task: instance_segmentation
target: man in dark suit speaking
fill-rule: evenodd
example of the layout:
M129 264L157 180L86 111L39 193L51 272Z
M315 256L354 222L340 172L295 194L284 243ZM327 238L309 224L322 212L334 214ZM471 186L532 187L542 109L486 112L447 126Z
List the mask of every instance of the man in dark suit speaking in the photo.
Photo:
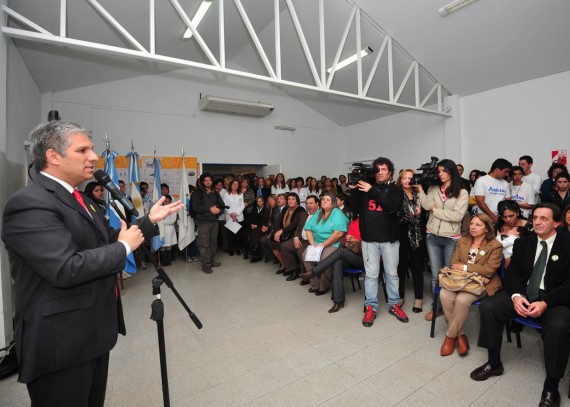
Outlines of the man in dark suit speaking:
M525 238L520 238L515 241L511 262L505 277L504 291L483 301L480 308L480 331L478 345L488 349L488 362L473 371L471 375L472 380L481 381L493 376L501 375L504 371L500 356L503 332L505 323L517 315L524 317L540 318L543 328L542 333L546 374L541 400L539 406L560 406L558 383L564 375L570 352L570 262L570 243L555 231L561 221L561 212L559 208L549 203L542 203L535 206L533 213L533 226L536 234Z
M139 247L144 240L156 234L155 223L183 207L179 202L161 207L162 200L153 206L149 214L129 228L122 221L120 230L114 230L108 226L98 205L77 191L76 185L92 178L98 156L93 150L90 131L72 123L53 121L36 127L30 135L37 174L29 185L12 195L6 206L3 217L2 237L8 251L15 290L15 329L17 354L20 365L19 381L26 383L33 406L103 406L106 388L109 354L117 340L118 333L125 333L121 304L116 285L116 273L123 269L128 254Z

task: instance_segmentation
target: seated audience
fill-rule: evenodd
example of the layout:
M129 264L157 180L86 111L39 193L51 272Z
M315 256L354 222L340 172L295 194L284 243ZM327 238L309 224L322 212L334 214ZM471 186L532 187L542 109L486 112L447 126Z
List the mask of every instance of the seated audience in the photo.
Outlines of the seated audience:
M330 193L324 193L321 198L321 207L317 213L306 223L305 228L309 245L323 248L319 261L326 259L332 252L338 248L341 239L347 230L348 224L348 220L344 214L336 206L336 200L334 195ZM303 255L304 263L307 272L301 275L302 279L311 281L311 287L308 292L318 295L326 293L330 285L332 274L332 266L324 270L319 274L314 273L313 268L319 263L311 261L305 261L307 249Z
M267 233L267 229L263 232L263 221L265 214L267 210L265 206L265 202L263 196L258 196L256 199L256 206L253 210L251 214L250 223L250 251L251 255L250 258L250 262L253 263L260 261L262 256L261 257L260 237ZM273 206L275 202L273 199Z
M286 241L281 244L281 251L285 264L285 273L289 275L286 280L289 281L293 281L300 277L299 275L306 272L302 258L303 253L309 244L307 240L306 232L304 229L306 223L314 214L319 208L319 198L311 194L306 200L307 212L303 212L299 214L299 220L292 239ZM301 281L301 285L305 285L309 282Z
M282 215L278 218L273 232L270 236L271 240L271 248L275 257L279 260L280 267L276 272L276 274L283 274L287 276L292 275L294 271L286 271L286 266L285 261L281 252L281 243L289 240L293 238L293 234L298 225L301 213L305 212L304 208L301 207L298 195L293 192L287 194L287 207L282 211Z
M570 334L570 241L557 234L557 228L561 222L561 210L551 203L540 203L535 206L533 213L533 228L536 234L525 238L519 238L515 242L511 263L505 275L503 291L492 297L484 300L479 308L480 314L480 328L478 345L488 350L488 361L471 372L470 377L476 381L484 381L491 377L503 375L504 369L501 360L501 349L505 324L517 315L526 318L539 318L542 326L543 351L546 374L539 406L560 406L559 382L565 374L570 352L570 342L567 338Z
M466 355L469 349L468 339L463 330L467 318L470 305L474 302L486 296L492 296L501 289L502 283L497 273L502 257L502 245L495 240L495 231L491 219L484 214L471 215L470 232L469 237L462 237L457 244L451 263L451 269L462 270L476 273L484 277L485 285L485 293L478 295L464 291L450 291L442 287L440 293L441 301L448 325L445 336L444 342L440 350L441 356L447 356L453 353L456 343L459 356Z
M338 312L344 305L345 299L345 294L343 280L344 269L349 268L364 269L364 264L362 254L361 240L358 217L350 222L346 236L341 241L340 247L320 262L313 269L313 274L321 274L329 267L333 266L332 279L332 294L333 306L327 311L330 313Z
M272 253L270 235L275 230L278 219L281 215L281 211L286 207L286 194L282 193L277 196L271 195L268 199L268 210L264 219L262 230L268 233L260 238L260 243L263 254L264 254L267 262L274 257ZM274 262L277 262L276 258Z

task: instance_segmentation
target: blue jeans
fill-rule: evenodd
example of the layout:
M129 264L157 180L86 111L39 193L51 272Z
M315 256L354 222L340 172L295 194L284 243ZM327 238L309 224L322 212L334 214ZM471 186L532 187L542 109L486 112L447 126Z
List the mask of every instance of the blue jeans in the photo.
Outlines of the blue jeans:
M399 279L397 270L399 259L399 242L390 243L366 242L362 241L362 254L364 262L365 272L365 279L364 283L365 287L365 306L372 306L374 310L377 310L378 304L378 281L380 270L380 263L381 257L383 262L386 275L386 285L389 305L392 306L399 303Z
M438 284L438 278L439 270L445 266L450 267L451 265L451 260L455 251L456 246L458 239L444 237L428 233L426 240L427 250L430 262L431 276L431 289L433 294L435 288ZM438 303L438 309L441 309L441 305Z

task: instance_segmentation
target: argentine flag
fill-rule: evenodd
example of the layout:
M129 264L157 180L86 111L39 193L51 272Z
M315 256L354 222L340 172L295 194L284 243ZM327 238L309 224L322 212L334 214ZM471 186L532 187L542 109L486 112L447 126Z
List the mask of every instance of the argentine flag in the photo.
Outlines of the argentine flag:
M155 157L153 162L154 172L153 202L154 205L162 197L161 192L160 167L161 168L159 157ZM165 233L164 232L164 225L162 220L158 222L159 231L159 235L154 237L153 238L153 249L156 251L162 247L164 240Z
M104 170L109 176L115 185L119 185L118 178L118 173L115 165L114 160L118 154L116 151L104 150L102 156L105 161ZM115 229L120 229L120 218L113 208L110 204L111 197L109 192L105 190L105 199L107 206L107 212L109 216L109 225ZM124 271L131 273L136 273L137 267L134 258L133 253L130 253L127 258ZM119 202L115 202L118 208L124 213L124 208Z

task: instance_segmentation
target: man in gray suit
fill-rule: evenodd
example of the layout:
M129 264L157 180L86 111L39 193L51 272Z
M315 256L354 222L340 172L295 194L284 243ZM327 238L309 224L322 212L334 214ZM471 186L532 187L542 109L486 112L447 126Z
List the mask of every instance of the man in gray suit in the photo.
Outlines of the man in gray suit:
M123 269L128 255L139 247L143 241L157 233L155 223L184 206L178 202L162 207L162 198L147 215L128 228L122 221L120 231L110 228L97 204L79 192L75 186L92 178L98 156L93 150L90 131L72 123L53 121L36 127L30 135L36 172L35 179L12 196L7 203L3 216L2 238L7 248L15 291L16 312L15 316L16 346L20 366L19 381L26 383L33 406L104 406L109 354L117 340L118 332L125 334L121 303L116 284L116 274Z

